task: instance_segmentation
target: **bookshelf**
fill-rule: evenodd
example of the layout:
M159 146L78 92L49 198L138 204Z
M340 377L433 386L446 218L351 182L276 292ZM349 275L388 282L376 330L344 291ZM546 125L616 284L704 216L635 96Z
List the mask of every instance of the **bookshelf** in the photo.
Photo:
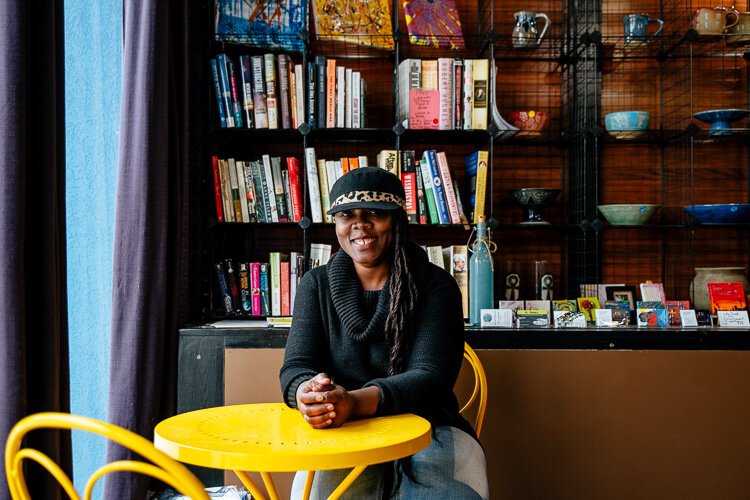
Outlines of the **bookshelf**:
M747 45L726 46L722 40L697 37L690 27L689 2L610 1L595 5L540 0L524 4L523 10L546 13L552 23L537 48L520 50L513 47L514 14L521 9L504 1L457 2L465 47L455 50L410 45L401 2L391 4L394 50L386 51L316 36L314 28L300 33L304 51L290 56L302 66L322 55L359 71L367 83L365 128L221 129L218 125L208 60L221 52L235 58L242 54L262 54L270 51L213 39L212 1L196 2L207 16L195 20L195 32L200 34L195 95L196 134L204 140L192 162L195 181L191 181L191 239L200 248L192 254L189 322L204 322L222 317L216 313L215 284L210 265L229 257L237 262L262 260L271 251L308 253L312 242L336 243L331 225L310 222L307 188L303 189L304 218L298 223L216 223L209 168L211 155L255 160L265 154L303 159L305 148L313 147L321 158L366 155L373 164L379 150L443 150L459 183L464 179L464 157L480 148L489 151L487 215L493 220L493 238L500 248L496 257L496 297L501 297L504 270L515 266L522 276L521 299L534 299L533 266L535 261L547 261L555 277L555 298L575 298L583 283L623 283L634 285L649 280L664 282L668 297L687 299L694 267L749 265L747 224L701 225L688 216L681 207L694 203L748 202L748 133L745 119L731 136L715 137L691 117L694 112L715 107L748 108ZM544 111L550 122L542 131L495 137L496 130L407 130L399 125L398 63L406 59L435 59L445 56L467 59L484 58L495 63L498 75L488 101L508 120L512 111ZM660 13L666 25L661 37L639 48L623 45L622 15L638 11ZM631 141L616 140L604 130L605 113L636 108L651 112L651 129L643 136ZM522 225L523 208L514 201L509 191L527 187L560 188L561 195L544 210L548 225ZM655 216L644 226L614 227L606 223L596 206L605 203L654 203L660 206ZM470 232L463 225L413 225L414 238L425 245L465 244Z

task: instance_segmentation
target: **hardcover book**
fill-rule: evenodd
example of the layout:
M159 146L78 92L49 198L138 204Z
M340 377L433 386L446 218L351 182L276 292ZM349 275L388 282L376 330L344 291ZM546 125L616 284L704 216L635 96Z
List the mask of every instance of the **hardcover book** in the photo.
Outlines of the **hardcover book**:
M304 52L304 42L297 34L306 28L307 20L307 2L303 0L216 0L214 5L215 9L214 15L216 40L237 43L260 48L280 49L300 53Z
M454 0L404 0L403 5L410 42L415 45L429 46L452 49L464 49L464 43L458 9Z
M315 30L318 38L339 41L359 45L391 50L394 46L392 31L390 2L386 0L355 1L341 0L312 0L312 7Z

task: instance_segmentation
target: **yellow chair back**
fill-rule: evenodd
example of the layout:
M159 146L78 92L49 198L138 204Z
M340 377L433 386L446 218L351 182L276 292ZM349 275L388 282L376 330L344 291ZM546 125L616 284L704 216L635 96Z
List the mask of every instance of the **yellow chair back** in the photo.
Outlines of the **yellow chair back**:
M471 411L474 406L476 406L473 427L478 437L482 428L487 401L487 381L485 372L482 364L479 358L471 346L465 342L464 351L464 357L468 362L472 369L474 376L474 384L472 393L468 400L463 406L460 411L461 415L465 415Z
M15 424L8 436L5 449L5 465L7 480L11 495L14 500L26 500L30 498L23 472L23 461L27 459L39 463L56 479L70 498L74 500L81 500L71 480L58 464L43 453L35 449L21 447L24 436L35 429L59 429L87 431L107 438L137 453L150 462L123 460L108 463L96 470L87 481L84 492L84 499L89 500L96 482L107 473L116 472L131 472L151 476L169 485L181 493L194 500L209 500L203 485L185 466L169 457L154 447L152 442L128 430L109 423L86 417L62 413L47 412L34 414L24 418Z

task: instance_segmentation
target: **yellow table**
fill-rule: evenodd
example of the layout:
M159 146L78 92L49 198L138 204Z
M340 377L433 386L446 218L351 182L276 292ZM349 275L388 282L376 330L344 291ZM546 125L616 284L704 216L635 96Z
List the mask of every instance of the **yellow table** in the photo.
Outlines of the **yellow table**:
M352 471L331 495L330 499L338 499L368 465L390 461L411 455L427 447L431 442L430 425L427 420L412 414L406 414L349 421L339 428L318 430L310 427L296 409L292 409L281 403L259 403L208 408L176 415L161 422L155 428L155 446L173 458L189 464L235 471L254 498L266 498L245 471L260 472L271 500L279 499L278 494L270 472L282 472L328 470L354 467ZM304 497L308 499L314 473L308 473Z

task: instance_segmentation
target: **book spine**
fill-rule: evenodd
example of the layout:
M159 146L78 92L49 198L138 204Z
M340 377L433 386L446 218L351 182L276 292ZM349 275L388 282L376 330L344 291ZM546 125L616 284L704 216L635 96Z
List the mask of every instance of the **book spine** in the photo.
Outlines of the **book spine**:
M264 74L266 86L266 102L268 118L268 129L278 129L279 125L276 90L276 56L272 53L268 53L263 55L264 67Z
M216 263L214 267L214 271L217 287L216 285L218 297L222 307L222 312L227 315L231 315L234 311L230 292L225 273L221 263Z
M223 101L223 96L216 59L211 57L210 62L211 70L217 108L220 126L222 128L227 128L227 121Z
M353 72L351 68L346 68L345 73L345 101L344 126L347 128L352 128L353 114L352 106L353 108L352 74Z
M316 101L317 97L317 90L316 86L317 82L316 72L317 66L313 61L307 63L306 73L307 91L307 109L306 120L310 128L316 128L317 126Z
M255 160L250 162L256 197L256 210L258 221L262 223L270 222L269 218L269 213L267 208L267 201L263 190L265 190L259 161Z
M439 168L437 160L437 154L435 150L428 150L424 152L432 179L433 190L435 194L436 204L440 224L450 224L451 220L446 200Z
M219 167L219 172L221 184L222 203L225 222L234 222L234 209L232 199L232 194L227 163L226 159L218 159Z
M305 149L305 157L307 184L311 211L311 218L313 223L319 223L323 222L322 214L320 185L319 180L316 156L314 148L309 147Z
M227 283L231 297L233 311L236 313L240 313L241 309L239 289L237 278L232 259L224 259L224 268L227 278Z
M288 216L286 207L286 203L284 191L284 186L281 171L281 157L275 156L271 158L271 164L273 180L275 204L277 209L277 222L288 222Z
M420 89L425 90L439 90L438 67L437 60L431 59L421 60L421 82Z
M213 154L212 159L212 169L214 185L214 193L216 212L217 222L220 223L224 222L221 189L221 181L219 171L219 161L217 156Z
M447 206L450 217L450 222L453 224L460 224L461 222L450 169L445 152L440 151L436 155Z
M409 220L412 224L418 222L417 211L417 188L416 179L415 152L412 150L403 150L399 152L401 159L401 178L406 197L406 212Z
M240 296L241 307L243 315L248 315L252 314L252 305L249 270L246 263L240 263L239 268Z
M261 299L260 272L260 263L254 262L250 264L251 294L251 311L253 316L261 316Z
M488 165L488 151L484 150L480 150L478 153L477 172L476 184L475 201L473 221L475 224L479 222L479 217L484 214L485 210L487 185Z
M418 163L416 166L422 178L425 192L425 199L427 204L429 217L429 223L434 224L439 224L439 219L433 185L433 180L427 160L423 158Z
M289 68L290 103L290 107L291 121L292 128L298 128L301 123L301 117L298 117L297 108L297 81L295 69L294 65L290 63Z
M252 72L251 68L250 57L246 55L241 55L239 59L240 65L240 73L242 86L243 108L243 117L247 128L254 128L254 109L252 85Z
M217 62L220 84L222 91L222 100L226 118L227 126L229 128L235 127L231 90L228 73L225 54L218 54L216 58Z
M453 67L453 58L438 58L438 80L439 102L439 115L438 130L448 130L452 129L452 118L453 80L454 76Z
M289 175L288 167L285 166L281 172L282 182L284 190L284 197L286 205L286 209L287 217L288 222L295 222L294 213L294 208L292 204Z
M329 58L326 62L327 63L326 74L326 128L335 128L336 124L336 59Z
M280 252L269 252L270 276L271 302L271 316L281 316L281 301L280 278Z
M361 128L361 91L361 73L355 70L352 74L352 128Z
M256 201L257 200L251 165L252 162L248 161L244 161L243 166L246 189L246 200L248 208L249 222L254 223L258 222L257 206Z
M260 263L260 280L261 302L261 316L271 316L271 310L270 305L271 300L271 296L269 284L269 263Z
M289 175L290 195L292 208L293 222L299 222L302 215L302 190L300 174L301 169L299 160L295 157L288 157L286 158Z
M233 116L234 116L235 127L239 128L243 127L242 112L242 106L239 92L238 91L238 83L234 63L228 56L226 59L231 91Z
M418 162L415 157L414 164L415 179L417 198L417 222L422 225L429 223L429 217L424 184Z
M477 167L479 151L476 151L464 157L464 172L465 192L466 196L465 201L465 205L469 210L469 216L476 225L477 215L475 215L476 197Z
M290 262L286 261L282 261L280 264L280 314L283 316L290 316Z
M275 199L273 194L269 195L272 189L268 184L270 177L267 177L263 159L258 164L261 185L261 189L263 196L265 222L270 223L274 222L272 216L271 208L272 202L275 203Z
M462 118L464 131L472 129L473 101L474 90L473 77L473 60L469 59L464 59L463 100L463 114Z
M336 87L336 118L335 122L337 128L345 128L345 101L346 97L345 92L345 78L346 68L343 66L336 66L336 82L335 80Z
M322 159L318 159L317 164L318 176L320 184L320 192L323 218L326 223L332 223L332 217L326 213L330 208L329 183L328 175L327 171L326 160Z
M265 193L269 202L267 206L270 214L270 222L276 223L279 222L278 212L276 204L276 196L271 163L270 155L264 154L262 157L263 168L262 172L266 188Z
M453 129L458 130L462 130L463 102L463 61L457 58L453 60L454 79L453 110Z
M242 218L242 221L247 223L251 222L247 202L247 190L244 172L244 163L238 160L235 163L238 188L239 201Z
M296 103L296 113L298 121L298 127L303 123L306 118L305 109L306 109L305 102L305 82L303 65L298 63L295 67L295 81Z
M234 213L234 222L244 222L242 215L242 210L239 192L239 188L236 173L236 168L235 161L232 157L227 160L227 168L230 182L231 196Z
M326 128L327 106L326 93L327 83L326 70L327 62L325 56L315 56L316 74L316 109L317 117L316 124L318 128Z
M290 84L289 63L290 57L286 54L279 54L277 60L277 74L279 85L279 91L278 102L279 112L281 119L281 125L283 129L288 129L292 128L290 103Z
M488 60L484 59L477 59L473 61L473 86L474 90L472 120L472 129L486 130L488 125L487 118L488 100L487 96L488 86Z
M268 122L267 99L265 86L265 82L263 74L264 64L264 59L262 55L251 56L252 82L254 109L254 119L256 128L261 129L268 128Z
M290 266L289 287L290 291L289 306L289 315L294 315L294 304L296 296L297 286L299 279L300 272L299 265L301 256L299 252L290 252Z

